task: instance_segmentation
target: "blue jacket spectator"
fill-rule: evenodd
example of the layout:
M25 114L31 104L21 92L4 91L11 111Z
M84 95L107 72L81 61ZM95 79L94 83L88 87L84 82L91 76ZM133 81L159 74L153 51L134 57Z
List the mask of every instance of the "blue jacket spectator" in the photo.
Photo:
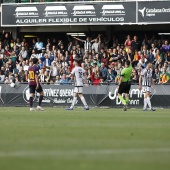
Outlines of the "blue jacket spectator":
M115 82L116 75L117 75L116 71L109 68L108 70L107 77L106 81L109 82Z
M104 63L101 63L100 72L102 76L104 81L108 78L107 77L108 70L104 65Z
M49 67L47 66L51 66L52 61L54 60L54 56L50 56L50 55L46 53L45 55L40 58L40 59L43 63L43 65Z
M61 79L60 82L61 85L68 85L69 83L69 78L66 78L66 74L63 74Z

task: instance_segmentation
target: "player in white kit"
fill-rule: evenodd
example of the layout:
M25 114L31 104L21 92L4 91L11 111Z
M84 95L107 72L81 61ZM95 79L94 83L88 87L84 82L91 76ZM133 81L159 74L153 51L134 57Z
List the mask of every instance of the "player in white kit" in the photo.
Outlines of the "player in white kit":
M72 71L71 74L72 77L73 75L75 80L74 89L73 100L71 105L70 108L65 109L68 110L73 110L75 103L76 105L77 99L77 95L79 96L81 100L84 105L84 110L89 110L89 108L85 99L83 95L83 82L85 78L84 76L85 70L79 66L79 60L77 59L75 60L74 61L74 66L75 66Z
M151 63L147 63L147 64L146 68L142 69L139 80L139 90L143 90L145 92L144 99L144 104L143 111L146 111L147 109L147 105L149 106L149 110L152 111L156 111L154 110L156 109L152 108L150 99L151 91L151 85L154 89L154 82L152 76L152 71L151 67L152 65Z

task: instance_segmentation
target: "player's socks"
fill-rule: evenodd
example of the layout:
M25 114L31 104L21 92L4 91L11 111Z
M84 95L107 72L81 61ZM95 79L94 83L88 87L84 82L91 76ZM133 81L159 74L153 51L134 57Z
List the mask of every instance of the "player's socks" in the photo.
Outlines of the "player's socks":
M147 106L147 98L144 98L144 105L143 110L146 110Z
M30 105L30 108L32 108L33 104L33 97L30 97L29 101Z
M83 103L85 108L88 108L88 106L84 97L85 96L81 96L81 98L80 98L82 102Z
M126 105L130 104L129 103L129 97L128 97L124 100L126 101Z
M125 102L124 98L120 95L118 96L123 105L126 105L126 100Z
M151 106L150 97L147 97L147 103L150 109L153 108Z
M43 95L40 95L39 100L39 105L40 107L43 99Z
M77 97L73 97L73 100L70 108L74 108L74 106L77 100Z

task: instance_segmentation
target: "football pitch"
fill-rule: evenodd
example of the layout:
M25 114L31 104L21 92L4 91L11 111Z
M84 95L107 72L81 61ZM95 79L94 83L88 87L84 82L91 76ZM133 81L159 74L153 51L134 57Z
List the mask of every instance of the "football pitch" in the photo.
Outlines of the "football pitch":
M54 108L46 107L44 112L38 111L30 112L28 107L1 107L0 116L0 170L114 170L170 170L170 109L158 109L154 112L148 111L144 112L140 109L130 109L125 112L118 108L106 109L108 108L92 108L88 111L85 111L81 108L76 108L72 111L66 111L65 108Z

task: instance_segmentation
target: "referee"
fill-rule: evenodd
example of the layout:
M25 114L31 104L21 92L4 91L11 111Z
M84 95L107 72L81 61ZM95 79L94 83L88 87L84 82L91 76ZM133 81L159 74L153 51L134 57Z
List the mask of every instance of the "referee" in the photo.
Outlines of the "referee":
M118 96L123 105L124 105L123 110L124 111L128 110L127 109L127 105L129 102L129 93L131 86L130 77L131 79L132 70L132 66L129 60L126 60L125 63L125 68L121 71L118 87ZM124 92L125 94L125 100L122 95Z

